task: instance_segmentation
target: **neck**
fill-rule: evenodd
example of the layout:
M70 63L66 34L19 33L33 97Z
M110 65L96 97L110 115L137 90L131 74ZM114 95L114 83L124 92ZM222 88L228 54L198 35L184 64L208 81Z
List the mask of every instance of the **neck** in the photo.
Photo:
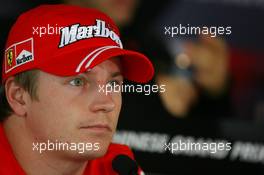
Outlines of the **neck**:
M71 160L57 156L54 152L48 151L41 153L37 151L33 151L33 143L37 142L31 134L27 130L23 121L22 117L13 116L9 116L7 120L3 124L4 130L7 138L12 149L16 159L20 165L27 175L44 175L48 174L53 175L82 175L84 171L88 161Z

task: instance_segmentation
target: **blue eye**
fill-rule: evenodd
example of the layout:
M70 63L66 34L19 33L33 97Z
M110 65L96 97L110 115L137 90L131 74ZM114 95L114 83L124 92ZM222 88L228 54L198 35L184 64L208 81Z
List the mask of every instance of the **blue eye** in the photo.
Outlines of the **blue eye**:
M70 84L74 86L83 86L85 83L83 79L81 78L74 78L74 79L70 81Z
M109 82L108 81L108 85L112 86L113 87L120 85L122 85L120 84L122 83L117 80L113 80Z

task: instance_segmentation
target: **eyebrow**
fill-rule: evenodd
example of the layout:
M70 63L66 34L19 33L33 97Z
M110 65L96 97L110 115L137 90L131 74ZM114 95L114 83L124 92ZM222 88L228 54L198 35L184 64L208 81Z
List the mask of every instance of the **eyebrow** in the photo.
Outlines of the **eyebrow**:
M113 78L118 76L122 76L123 77L122 73L120 72L115 72L111 74L112 79Z
M111 78L119 77L119 76L123 78L124 78L121 72L117 71L119 72L115 72L111 73L110 77L111 75ZM83 73L80 74L76 76L81 76L85 78L89 78L87 76L87 74Z

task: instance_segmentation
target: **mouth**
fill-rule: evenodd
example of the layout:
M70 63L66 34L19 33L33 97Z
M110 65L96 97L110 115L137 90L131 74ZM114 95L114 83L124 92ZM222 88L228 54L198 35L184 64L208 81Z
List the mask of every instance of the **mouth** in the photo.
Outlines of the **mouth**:
M112 130L110 126L105 124L92 124L94 125L83 126L79 128L82 129L88 130L94 132L112 132Z

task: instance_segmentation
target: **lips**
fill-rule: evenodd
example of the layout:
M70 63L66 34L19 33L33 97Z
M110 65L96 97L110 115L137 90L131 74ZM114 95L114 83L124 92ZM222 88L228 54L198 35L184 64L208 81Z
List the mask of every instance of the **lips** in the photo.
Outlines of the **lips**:
M91 124L93 125L89 125L80 127L80 129L84 129L96 131L99 131L112 132L112 130L110 126L106 124Z

